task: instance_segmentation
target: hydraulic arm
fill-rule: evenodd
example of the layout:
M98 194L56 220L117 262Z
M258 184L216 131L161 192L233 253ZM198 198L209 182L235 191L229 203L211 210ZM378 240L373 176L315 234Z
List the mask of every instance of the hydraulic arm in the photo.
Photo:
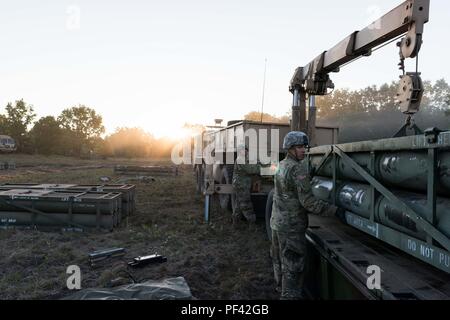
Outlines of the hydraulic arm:
M313 138L313 126L315 114L314 109L309 114L309 126L306 120L306 104L307 96L326 95L329 89L334 89L334 85L329 76L329 72L338 72L342 66L362 56L369 56L378 47L384 45L397 38L403 37L398 44L400 52L400 68L403 72L396 100L404 114L411 115L418 111L423 90L422 83L418 71L405 73L403 61L407 58L416 58L421 47L424 24L428 21L430 0L407 0L362 30L354 32L330 49L325 51L305 66L296 69L290 84L290 90L293 95L291 130L307 131Z

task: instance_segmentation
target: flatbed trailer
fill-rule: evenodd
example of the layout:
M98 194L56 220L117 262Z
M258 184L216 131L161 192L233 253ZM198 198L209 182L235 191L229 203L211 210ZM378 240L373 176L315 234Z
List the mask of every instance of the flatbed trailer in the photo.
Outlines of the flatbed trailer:
M423 40L424 25L429 21L430 0L406 0L362 30L355 31L331 48L322 52L309 63L296 69L290 83L289 89L292 94L292 118L289 130L306 132L312 142L307 159L312 180L312 190L316 197L346 210L344 223L334 218L323 218L311 216L307 235L306 294L313 299L415 299L422 300L450 299L450 132L432 128L423 132L413 123L412 116L419 111L424 89L417 63L415 72L406 72L405 59L417 59ZM356 142L342 144L322 142L317 140L315 97L327 95L335 88L329 73L339 72L341 67L362 57L367 57L380 48L396 40L399 50L401 78L397 92L394 98L395 106L406 115L405 125L390 139ZM230 194L233 190L214 176L212 168L206 171L205 200L205 218L208 211L209 196ZM272 207L272 191L267 194L265 218L269 239L271 234L269 223ZM380 272L378 285L371 287L372 270ZM407 129L414 129L415 136L407 136Z
M450 300L450 275L414 258L407 254L348 225L343 224L334 218L327 218L310 215L310 223L306 234L307 238L307 251L308 257L306 267L306 292L310 299L335 299L406 300ZM367 280L372 275L368 271L368 266L378 266L381 270L380 283L381 289L368 289Z

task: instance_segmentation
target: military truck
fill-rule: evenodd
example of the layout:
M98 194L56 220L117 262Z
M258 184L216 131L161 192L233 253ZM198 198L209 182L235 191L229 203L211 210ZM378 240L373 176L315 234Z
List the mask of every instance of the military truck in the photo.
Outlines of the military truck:
M205 131L196 138L197 142L193 152L194 160L194 170L196 178L198 192L206 195L206 210L205 214L207 221L209 217L209 211L214 200L218 202L220 208L231 212L236 204L234 191L231 185L232 181L234 163L237 157L237 149L239 145L245 144L250 149L250 157L252 157L252 150L256 150L253 159L254 163L258 162L268 165L262 168L261 175L254 180L251 195L257 217L265 219L268 195L273 187L273 171L279 160L284 157L284 152L281 148L284 137L290 130L290 124L251 121L247 120L236 120L228 122L226 127ZM315 131L314 145L333 144L338 143L338 128L329 126L316 126ZM210 155L210 161L207 160ZM265 162L262 158L266 158Z
M291 130L307 132L314 139L317 135L315 128L315 108L310 109L307 116L307 101L314 101L315 96L328 94L334 85L330 78L330 72L339 72L341 67L362 57L367 57L380 48L396 40L399 47L401 78L395 100L406 118L405 123L392 138L343 144L315 143L316 147L309 150L306 161L312 180L313 193L316 197L345 209L345 223L332 218L326 218L310 215L310 223L307 232L307 255L305 289L306 295L313 299L450 299L450 180L450 130L428 129L423 131L414 124L413 115L418 112L424 90L418 68L413 72L406 72L404 61L409 58L417 58L421 47L424 28L429 19L430 0L407 0L402 3L364 29L352 33L332 48L323 52L306 66L297 68L291 80L290 90L293 95ZM208 212L209 196L233 191L216 184L213 188L206 188L205 212ZM270 219L272 206L271 195L267 193L266 222ZM407 135L407 129L414 131L414 135Z
M315 147L309 150L307 161L312 179L313 192L316 197L345 209L345 223L337 223L336 219L311 216L307 237L306 293L312 298L327 299L450 299L450 180L450 131L431 128L423 131L414 124L413 117L418 111L424 90L417 63L415 72L406 72L404 61L409 58L417 58L422 44L424 25L429 19L430 0L407 0L361 31L354 32L332 48L323 52L306 66L297 68L291 80L290 90L293 95L293 115L292 130L301 130L312 134L305 120L306 101L317 95L324 95L335 86L330 78L330 72L338 72L341 67L359 58L369 56L383 46L398 39L401 73L399 86L395 98L396 104L405 115L405 123L392 138ZM268 201L267 216L272 212ZM407 135L408 130L413 131L413 135Z

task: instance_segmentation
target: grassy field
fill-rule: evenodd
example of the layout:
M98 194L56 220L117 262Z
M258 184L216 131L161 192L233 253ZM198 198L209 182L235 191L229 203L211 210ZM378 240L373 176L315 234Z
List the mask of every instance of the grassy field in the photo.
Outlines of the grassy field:
M155 177L155 181L127 180L115 174L113 168L115 164L134 165L170 164L169 160L83 160L71 158L18 155L0 155L0 160L15 160L16 170L0 171L0 183L55 183L100 184L100 177L107 176L113 180L109 183L120 183L137 184L137 212L122 223L121 227L112 232L101 231L75 232L27 230L0 230L0 299L58 299L74 293L66 288L66 268L70 265L79 265L82 273L82 288L109 287L133 282L127 272L138 282L145 280L156 280L181 276L185 278L195 298L202 299L277 299L269 252L270 242L266 239L262 220L258 225L258 230L249 230L245 222L236 228L231 227L231 214L215 208L209 226L203 222L203 198L195 193L194 177L189 167L183 168L180 176ZM88 254L93 251L113 247L122 247L126 249L126 256L120 260L114 260L99 269L90 269L88 262ZM140 255L148 255L156 252L167 257L168 262L158 265L153 265L137 270L127 268L127 262Z

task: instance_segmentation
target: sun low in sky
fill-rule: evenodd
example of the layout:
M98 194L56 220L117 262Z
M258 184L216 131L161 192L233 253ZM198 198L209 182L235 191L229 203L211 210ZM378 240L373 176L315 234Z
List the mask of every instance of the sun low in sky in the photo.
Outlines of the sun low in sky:
M361 29L402 2L389 0L362 1L348 0L344 7L340 2L331 0L317 1L302 0L258 1L150 0L113 1L99 0L49 0L45 1L19 0L4 3L0 12L0 20L4 27L0 29L0 89L0 113L7 103L22 99L33 105L38 117L50 115L57 116L63 109L82 104L95 109L103 118L107 133L112 133L116 127L139 127L157 136L177 137L183 134L182 127L184 123L213 125L213 119L235 120L252 111L261 111L264 69L267 60L264 112L279 116L290 112L292 97L287 88L296 67L302 66L355 31ZM424 80L450 79L450 64L442 62L442 52L449 52L448 35L448 16L450 1L431 0L430 22L425 25L419 68ZM398 49L394 42L368 58L358 60L332 76L337 89L345 87L355 89L398 80Z
M181 127L173 126L167 127L162 126L158 127L153 127L149 129L145 130L149 132L154 132L153 135L157 138L161 138L165 137L171 139L171 140L180 141L184 140L185 138L192 137L196 132L187 128L180 126Z

